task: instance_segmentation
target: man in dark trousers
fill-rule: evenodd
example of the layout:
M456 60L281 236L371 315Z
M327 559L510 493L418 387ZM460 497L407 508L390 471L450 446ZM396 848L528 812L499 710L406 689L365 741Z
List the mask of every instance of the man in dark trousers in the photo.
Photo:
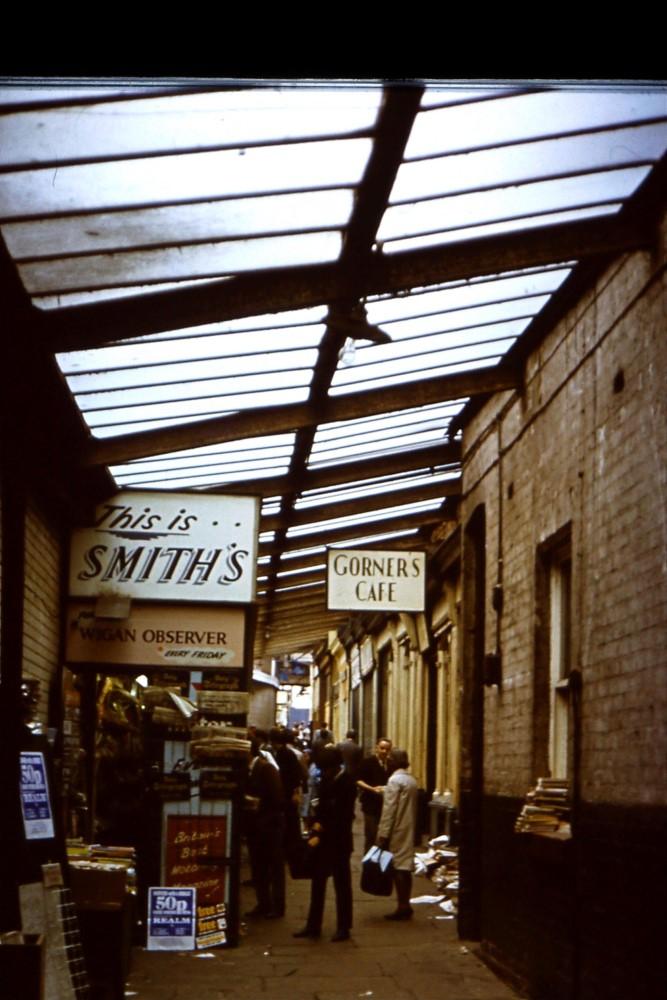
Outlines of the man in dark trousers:
M285 839L284 843L286 857L291 866L294 856L298 856L301 838L301 827L299 815L299 808L302 790L306 775L294 750L288 746L288 742L292 737L291 731L274 728L270 732L270 741L275 759L279 769L284 795L285 825Z
M277 918L285 915L285 857L284 852L285 824L284 793L278 768L263 757L260 752L260 740L254 739L251 744L249 773L246 788L246 806L244 818L252 876L258 904L248 915L269 918Z
M352 896L350 858L353 848L352 829L356 791L354 780L343 767L342 754L338 748L332 746L321 749L318 756L318 762L321 772L319 795L309 842L314 852L310 904L307 922L302 930L295 932L294 937L318 938L321 933L327 879L332 874L335 888L337 922L336 931L331 940L335 942L349 939L352 922Z
M356 775L362 810L364 815L364 854L376 843L377 830L383 804L383 792L389 776L387 759L392 747L392 741L385 737L381 737L377 742L374 753L364 759L361 763Z

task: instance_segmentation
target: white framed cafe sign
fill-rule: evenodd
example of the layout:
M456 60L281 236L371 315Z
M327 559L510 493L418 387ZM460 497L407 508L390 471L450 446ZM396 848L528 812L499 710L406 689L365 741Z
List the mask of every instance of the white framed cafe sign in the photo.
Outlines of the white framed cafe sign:
M249 603L254 600L259 514L259 498L250 496L210 495L140 491L126 491L118 494L97 507L93 526L73 531L71 542L69 592L71 597L117 597L154 601Z

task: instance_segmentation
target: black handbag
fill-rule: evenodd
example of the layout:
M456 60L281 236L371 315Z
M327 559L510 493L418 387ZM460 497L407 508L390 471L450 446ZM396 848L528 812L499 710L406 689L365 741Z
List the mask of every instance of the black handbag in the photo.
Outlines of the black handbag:
M309 846L307 837L302 836L289 847L287 854L288 865L292 879L296 880L311 879L313 875L315 855L315 848Z
M363 858L361 872L361 890L367 893L378 896L391 896L393 889L393 869L392 856L390 852L382 850L378 847L372 847Z

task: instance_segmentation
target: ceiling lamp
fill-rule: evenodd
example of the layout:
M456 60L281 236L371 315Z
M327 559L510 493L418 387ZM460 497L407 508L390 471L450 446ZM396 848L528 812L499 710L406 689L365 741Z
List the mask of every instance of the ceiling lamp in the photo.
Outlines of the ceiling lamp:
M345 315L335 315L327 322L330 328L351 340L368 340L375 344L386 344L391 343L391 337L384 331L377 326L369 323L365 306L359 303Z

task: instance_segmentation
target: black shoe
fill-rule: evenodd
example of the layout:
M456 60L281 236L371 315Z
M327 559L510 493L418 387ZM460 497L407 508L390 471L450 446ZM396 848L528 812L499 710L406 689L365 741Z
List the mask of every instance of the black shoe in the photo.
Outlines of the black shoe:
M303 938L318 939L321 932L313 930L307 926L300 930L293 933L293 938Z
M275 911L271 910L264 914L265 919L279 919L284 917L286 911Z
M343 930L339 930L332 936L331 941L333 942L337 942L351 939L349 931Z
M413 911L411 907L404 909L399 909L391 913L384 916L384 919L394 921L405 921L411 919L413 915Z

